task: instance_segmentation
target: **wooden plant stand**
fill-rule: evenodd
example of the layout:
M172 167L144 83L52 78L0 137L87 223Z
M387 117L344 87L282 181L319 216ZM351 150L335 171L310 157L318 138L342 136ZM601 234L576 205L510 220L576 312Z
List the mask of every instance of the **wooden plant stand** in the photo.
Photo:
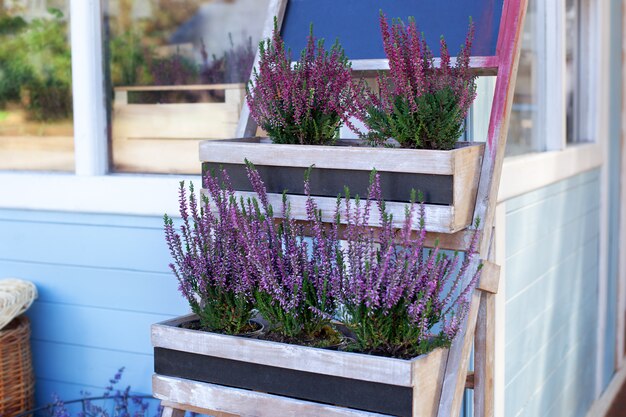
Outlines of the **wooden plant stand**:
M527 0L500 0L502 4L502 14L499 24L496 51L493 56L472 57L471 64L479 74L497 74L497 78L487 139L485 146L472 219L480 219L479 260L475 260L474 268L483 263L481 279L471 298L469 312L449 350L437 403L427 410L413 407L412 417L435 416L454 417L460 414L464 389L474 389L474 415L482 417L491 417L494 413L495 294L497 294L500 269L494 262L493 237L496 202L499 186L520 49L520 38L526 11ZM216 384L163 376L156 374L153 378L153 392L155 397L162 400L164 407L164 417L182 417L185 410L221 417L280 417L284 416L303 417L381 417L389 415L320 403ZM455 229L446 231L426 225L432 243L436 238L442 248L467 251L472 231ZM239 130L243 137L253 135L256 129L244 105ZM270 14L282 21L286 5L285 0L270 0ZM473 373L468 372L472 346L475 352ZM272 25L268 25L264 37L270 36Z

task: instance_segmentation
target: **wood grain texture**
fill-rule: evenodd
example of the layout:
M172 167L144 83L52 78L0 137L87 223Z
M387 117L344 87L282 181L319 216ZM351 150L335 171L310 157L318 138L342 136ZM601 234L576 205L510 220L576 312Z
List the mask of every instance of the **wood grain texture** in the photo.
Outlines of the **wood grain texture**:
M489 417L493 417L495 408L494 385L494 376L495 328L495 317L496 313L495 304L495 294L488 292L482 292L477 322L474 344L474 367L475 371L474 376L474 412L476 416Z
M450 206L425 205L425 227L427 231L446 233L453 233L463 229L455 226L454 219L455 208ZM287 195L287 200L291 208L291 218L298 220L306 220L308 217L306 211L306 206L307 196ZM335 222L334 214L336 206L336 198L314 197L313 198L317 205L318 209L322 210L322 220L325 222ZM405 217L405 211L406 203L387 203L386 208L388 213L393 215L393 225L398 228L402 227ZM268 194L268 201L274 208L277 217L279 217L277 211L282 206L283 196L280 194ZM379 209L372 206L369 225L375 227L380 226ZM257 196L256 194L248 192L236 192L235 194L245 198ZM415 212L413 220L413 225L418 226L419 215ZM345 203L341 202L341 212L345 212ZM342 223L346 220L342 216Z
M187 404L184 405L172 403L167 401L161 401L161 405L164 407L178 408L183 410L188 411L199 414L208 415L214 417L242 417L233 414L211 410L203 409Z
M131 87L117 89L113 107L112 141L113 165L116 170L127 172L162 172L184 174L196 174L200 172L200 165L197 161L197 151L199 142L208 138L219 139L232 136L235 132L245 93L244 84L224 84L226 85L188 86L165 86ZM196 91L200 89L224 90L225 96L224 102L128 104L128 92L175 91Z
M357 146L294 145L269 143L265 140L257 139L238 140L238 139L202 142L200 146L200 160L208 162L241 164L245 158L257 165L289 166L306 168L310 167L359 170L416 173L439 175L466 175L461 180L470 182L475 174L484 148L483 143L464 146L448 151L382 148Z
M385 417L385 415L354 410L276 396L244 390L162 376L153 375L153 395L157 398L184 408L190 405L195 409L210 410L246 417L337 417Z
M488 261L483 261L483 267L482 267L480 280L477 287L479 289L492 294L496 294L498 291L500 272L500 266L492 262Z

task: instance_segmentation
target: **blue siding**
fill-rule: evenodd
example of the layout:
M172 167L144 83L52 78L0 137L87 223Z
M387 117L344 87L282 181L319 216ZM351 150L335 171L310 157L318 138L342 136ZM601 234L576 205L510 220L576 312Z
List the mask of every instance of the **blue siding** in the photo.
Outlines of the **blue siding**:
M584 416L593 400L593 384L596 365L596 331L598 300L599 236L599 200L600 180L599 171L591 171L508 201L506 225L506 333L505 404L507 417Z
M34 366L37 379L37 400L39 404L49 402L54 391L66 399L78 398L82 389L98 395L119 367L126 366L123 384L132 386L135 391L146 393L151 391L152 358L149 330L152 323L185 313L188 307L178 292L176 280L168 271L169 255L162 236L162 220L157 217L145 217L0 210L0 277L17 277L34 281L41 295L28 314L32 318Z

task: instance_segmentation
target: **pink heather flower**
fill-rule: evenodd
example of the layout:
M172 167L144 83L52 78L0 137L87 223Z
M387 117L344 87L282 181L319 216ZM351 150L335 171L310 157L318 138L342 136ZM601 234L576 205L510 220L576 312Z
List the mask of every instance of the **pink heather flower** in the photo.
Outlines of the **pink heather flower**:
M248 87L246 99L252 116L256 123L267 132L275 143L325 144L334 142L338 129L344 124L356 132L356 128L349 120L357 112L364 112L361 97L367 89L362 80L353 81L351 65L337 42L327 51L322 40L317 40L311 33L298 61L291 65L291 55L287 51L275 23L272 38L260 43L260 59L258 71L254 71L253 78Z

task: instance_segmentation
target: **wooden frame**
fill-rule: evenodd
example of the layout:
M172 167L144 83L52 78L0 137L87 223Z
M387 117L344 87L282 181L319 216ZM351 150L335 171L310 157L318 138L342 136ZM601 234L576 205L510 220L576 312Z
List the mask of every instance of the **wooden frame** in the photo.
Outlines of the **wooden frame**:
M197 162L197 150L199 142L207 139L228 137L235 132L245 94L245 84L210 84L204 85L145 86L118 87L114 88L112 139L112 163L115 171L151 173L167 172L171 173L194 174L200 173L200 168ZM219 100L193 103L139 104L130 104L128 97L129 93L167 92L171 91L205 93L223 92L224 97L223 101Z
M197 318L192 315L152 325L152 343L155 348L155 372L160 376L190 380L213 385L226 392L233 391L228 388L245 389L311 402L310 407L321 407L317 403L333 404L340 407L382 414L401 416L436 416L448 349L440 348L411 360L394 359L368 355L299 346L235 336L230 336L181 328L181 324ZM155 390L154 394L159 398L171 400L163 392Z
M446 417L458 415L467 381L474 390L474 406L479 416L492 416L494 412L494 393L493 376L495 336L494 326L495 312L495 294L498 290L500 268L494 263L493 232L496 205L504 155L508 126L520 49L520 38L526 11L527 0L504 0L496 51L498 56L474 61L479 70L490 72L497 68L497 78L487 138L478 186L478 191L472 218L481 218L480 261L474 261L472 268L476 268L481 261L484 265L478 289L472 295L468 313L457 336L452 343L447 357L437 409L428 411L435 414L413 414L414 416L431 415ZM157 376L153 379L154 391L158 397L167 401L166 415L172 415L178 410L216 410L223 413L247 416L300 415L304 416L325 415L333 416L372 415L361 411L357 413L345 408L334 409L317 404L318 409L312 409L309 402L200 382L193 382L171 377ZM256 128L249 123L249 113L243 112L238 131L244 136L250 136ZM474 343L476 351L475 372L469 377L468 369L471 349ZM457 250L468 250L466 235L461 231L463 237L453 240ZM285 1L275 0L276 14L281 20L284 12ZM182 349L189 349L189 344L183 338L175 343ZM286 352L294 347L284 345ZM451 234L440 234L445 238Z

